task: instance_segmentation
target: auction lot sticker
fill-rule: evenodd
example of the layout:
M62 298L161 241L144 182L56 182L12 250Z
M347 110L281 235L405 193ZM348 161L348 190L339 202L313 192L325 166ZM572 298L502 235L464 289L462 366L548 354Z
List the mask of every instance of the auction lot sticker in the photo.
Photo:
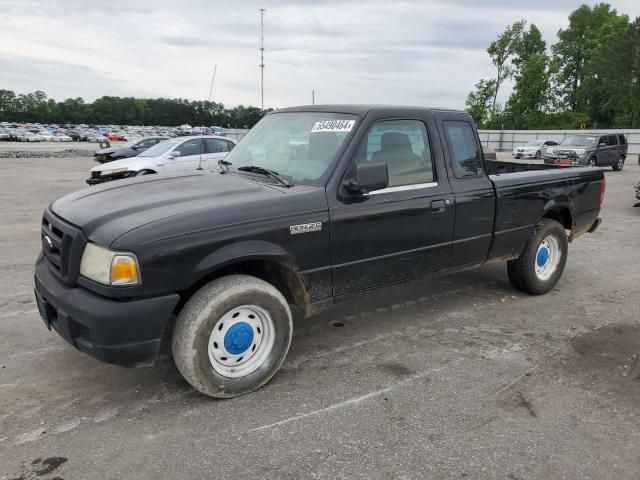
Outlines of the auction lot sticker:
M323 121L319 121L315 123L310 133L319 132L349 132L353 127L355 123L355 120L327 120Z

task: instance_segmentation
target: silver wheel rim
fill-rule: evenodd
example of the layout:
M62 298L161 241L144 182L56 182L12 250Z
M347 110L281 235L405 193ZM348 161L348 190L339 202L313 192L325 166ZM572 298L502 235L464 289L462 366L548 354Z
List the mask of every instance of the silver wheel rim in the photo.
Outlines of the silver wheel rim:
M558 239L554 235L549 235L543 239L538 248L535 259L535 272L537 277L541 280L546 281L552 276L557 269L561 256L561 251Z
M590 158L588 165L591 166L596 166L596 161L592 158L591 160Z
M208 355L211 366L219 374L228 378L239 378L250 374L263 365L273 349L275 337L275 327L270 314L264 309L255 305L242 305L232 309L221 317L216 323L212 331L208 344Z

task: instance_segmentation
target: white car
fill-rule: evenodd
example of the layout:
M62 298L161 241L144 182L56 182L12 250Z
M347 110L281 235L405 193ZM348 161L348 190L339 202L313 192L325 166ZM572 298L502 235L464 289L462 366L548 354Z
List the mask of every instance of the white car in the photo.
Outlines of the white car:
M181 137L165 140L146 150L137 156L109 162L96 166L90 170L91 177L86 182L91 185L122 178L157 173L170 173L188 171L194 171L200 167L205 170L210 170L217 167L219 160L224 158L235 146L235 140L220 136L205 135L194 137Z
M18 135L17 140L23 142L40 142L44 141L44 139L41 135L35 134L31 132L25 132L23 133Z
M63 134L55 134L57 135L53 135L52 141L57 142L71 142L73 141L71 137L67 135Z
M547 147L557 145L557 142L550 140L534 140L513 149L512 156L517 159L526 157L539 159L543 159L543 154Z
M43 140L48 142L53 141L54 137L54 134L47 132L40 132L39 134L43 139Z

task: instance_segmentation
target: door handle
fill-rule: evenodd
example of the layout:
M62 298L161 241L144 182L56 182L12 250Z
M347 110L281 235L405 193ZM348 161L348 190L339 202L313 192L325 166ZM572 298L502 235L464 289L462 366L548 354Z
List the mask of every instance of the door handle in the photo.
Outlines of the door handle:
M435 201L431 201L430 205L432 212L437 213L443 212L446 210L446 206L447 202L444 200L433 200Z

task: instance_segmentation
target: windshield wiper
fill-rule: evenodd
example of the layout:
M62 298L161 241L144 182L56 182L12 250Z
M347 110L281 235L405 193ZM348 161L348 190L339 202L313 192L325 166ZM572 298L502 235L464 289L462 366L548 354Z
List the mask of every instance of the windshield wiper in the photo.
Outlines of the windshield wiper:
M259 166L252 165L248 166L243 166L236 169L242 171L264 175L274 179L286 187L291 187L294 185L276 172Z

